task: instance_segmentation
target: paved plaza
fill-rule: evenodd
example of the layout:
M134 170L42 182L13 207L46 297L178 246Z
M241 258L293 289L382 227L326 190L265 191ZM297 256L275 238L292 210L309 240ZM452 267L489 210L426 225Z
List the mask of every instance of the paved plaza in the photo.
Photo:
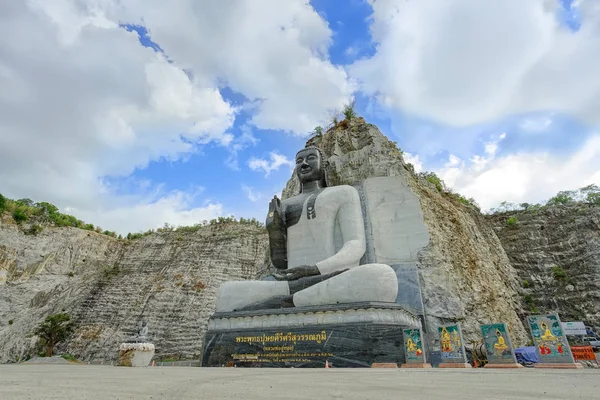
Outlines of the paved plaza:
M538 399L555 400L600 398L600 370L537 370L533 369L515 370L440 370L368 369L272 369L161 367L136 368L80 365L0 365L0 399L22 400L29 399L91 400L142 399L205 399L209 400L228 399L258 400L269 399L343 399L347 400L392 399L503 399Z

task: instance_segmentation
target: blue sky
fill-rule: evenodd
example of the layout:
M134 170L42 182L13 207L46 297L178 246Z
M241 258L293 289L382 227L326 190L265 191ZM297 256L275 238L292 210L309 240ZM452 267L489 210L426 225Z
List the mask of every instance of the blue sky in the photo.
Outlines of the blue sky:
M0 151L6 161L3 167L19 173L0 175L0 194L54 202L62 209L108 229L124 232L150 229L168 222L178 226L221 215L263 218L270 196L280 193L291 172L291 159L304 144L311 128L326 121L329 113L354 97L357 111L403 149L418 170L435 170L454 190L475 198L486 210L503 200L535 202L545 200L559 190L572 189L600 180L600 164L577 161L595 158L598 145L600 79L592 74L600 56L600 40L594 29L600 18L592 3L560 0L550 12L541 0L522 3L516 0L471 6L462 0L407 2L349 0L342 6L334 0L288 1L239 2L229 6L186 0L169 5L153 2L80 7L68 1L63 8L52 4L3 6L7 16L0 48L7 54L8 68L0 80L25 97L0 98L9 122L0 127L0 144L16 146L17 137L39 144L39 149L29 148L39 162L27 163L17 154ZM10 37L31 45L20 50L11 46ZM44 47L35 48L36 37L48 37ZM36 111L36 120L19 117Z

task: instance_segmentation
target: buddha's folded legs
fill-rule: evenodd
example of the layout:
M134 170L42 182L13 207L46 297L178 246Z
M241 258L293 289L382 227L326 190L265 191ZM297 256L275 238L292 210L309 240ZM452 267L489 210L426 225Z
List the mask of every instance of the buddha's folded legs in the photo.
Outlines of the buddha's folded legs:
M275 297L290 296L289 286L287 281L233 281L226 282L219 287L216 304L216 312L227 312L241 309L248 305L265 301Z
M383 264L367 264L355 267L343 273L300 291L293 295L294 306L303 306L350 303L355 302L395 302L398 291L398 283L396 273L390 266Z
M383 302L394 302L396 298L398 289L397 277L392 268L384 264L368 264L353 268L293 294L293 305L298 306L321 305L374 301ZM239 310L251 305L265 303L265 305L275 298L284 298L290 295L290 289L287 281L232 281L221 285L218 294L216 305L216 312L223 312Z

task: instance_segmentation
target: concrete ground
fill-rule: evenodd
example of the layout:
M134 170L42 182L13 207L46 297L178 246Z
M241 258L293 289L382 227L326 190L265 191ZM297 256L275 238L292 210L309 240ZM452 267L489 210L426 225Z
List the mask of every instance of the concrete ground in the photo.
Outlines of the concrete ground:
M107 399L195 399L211 400L226 399L244 400L283 399L342 399L346 400L427 399L445 400L468 399L536 399L555 400L600 398L600 370L485 370L481 369L465 370L345 369L265 369L164 367L135 368L85 365L0 365L0 399L22 400L27 399L94 400Z

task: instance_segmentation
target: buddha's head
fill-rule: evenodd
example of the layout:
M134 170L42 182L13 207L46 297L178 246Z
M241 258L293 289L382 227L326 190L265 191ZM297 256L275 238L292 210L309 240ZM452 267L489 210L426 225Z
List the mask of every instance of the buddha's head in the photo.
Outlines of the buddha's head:
M299 151L296 156L296 163L295 172L301 184L305 184L309 182L318 181L321 183L321 187L326 187L325 174L325 163L322 154L318 148L313 146L309 146Z

